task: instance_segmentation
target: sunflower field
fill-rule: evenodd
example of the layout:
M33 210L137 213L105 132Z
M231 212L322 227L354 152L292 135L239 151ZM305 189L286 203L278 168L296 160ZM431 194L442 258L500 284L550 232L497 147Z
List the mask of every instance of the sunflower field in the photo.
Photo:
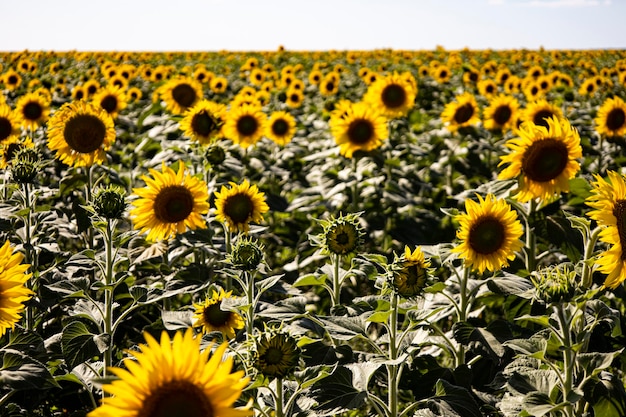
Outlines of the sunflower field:
M281 48L266 52L72 52L29 51L0 53L0 403L0 416L187 417L301 416L460 417L626 417L626 161L626 50L451 50L291 51Z

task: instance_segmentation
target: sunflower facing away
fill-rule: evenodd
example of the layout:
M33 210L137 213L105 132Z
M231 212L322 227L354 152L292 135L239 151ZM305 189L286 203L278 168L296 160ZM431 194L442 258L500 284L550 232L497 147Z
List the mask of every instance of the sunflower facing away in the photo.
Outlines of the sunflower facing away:
M231 231L237 230L246 233L249 231L249 222L259 222L263 220L263 214L270 209L265 200L265 194L258 191L257 185L250 185L248 180L244 180L242 184L230 183L230 189L223 185L220 191L215 192L216 219L221 222L226 224Z
M105 162L105 151L109 149L115 141L116 135L113 119L106 111L88 102L79 101L64 104L59 110L55 112L48 122L48 145L49 149L56 152L55 157L68 165L77 166L88 166Z
M416 91L411 82L396 72L379 79L369 86L363 100L378 108L383 116L391 119L405 116L414 106Z
M478 105L474 96L471 93L467 92L455 97L455 101L446 104L442 113L441 116L442 121L451 132L454 132L461 128L477 124L480 121Z
M221 332L225 338L235 338L235 330L244 328L244 322L240 315L231 311L222 309L221 304L222 300L232 298L232 291L226 292L221 288L219 292L213 291L211 298L207 297L204 302L194 304L195 310L194 317L194 327L201 327L204 333L209 333L215 331Z
M595 263L599 271L607 275L603 286L615 289L626 280L626 254L624 250L626 246L626 179L623 175L613 171L607 171L608 181L597 174L594 176L596 181L592 183L591 195L586 199L586 204L594 209L586 214L591 218L597 221L599 226L603 228L600 233L599 240L611 245L609 249L601 253Z
M519 137L507 141L506 146L510 149L510 153L500 157L501 161L499 165L510 164L498 175L498 179L505 179L518 178L518 189L515 198L522 203L538 197L545 200L550 198L556 193L569 191L569 180L573 178L580 169L580 163L576 159L582 158L582 151L579 134L566 119L558 119L554 117L546 120L548 127L537 125L531 122L523 122L518 131Z
M158 417L181 416L214 417L222 416L235 417L251 416L253 411L248 408L235 408L234 404L239 398L248 381L242 370L231 373L233 366L233 356L224 357L227 347L226 343L219 345L212 354L213 342L202 351L200 347L201 337L194 337L193 330L189 329L183 333L177 331L172 340L165 330L159 342L147 333L143 333L147 344L141 344L138 351L127 351L134 358L126 358L123 362L124 368L112 367L111 372L120 378L103 386L103 390L113 396L103 398L101 406L89 413L88 417Z
M161 172L150 169L151 178L144 175L140 178L145 181L146 187L133 189L134 194L139 197L132 203L134 208L130 210L130 215L133 219L134 227L142 232L148 232L147 240L154 241L168 239L189 229L206 228L206 222L203 216L209 209L207 185L203 181L186 173L184 163L179 163L178 173L163 163Z
M484 127L490 130L498 130L505 131L512 130L515 126L518 117L517 115L520 105L515 97L503 94L500 94L491 100L488 107L484 111Z
M232 109L226 114L226 118L224 126L224 135L235 143L240 145L241 147L246 148L253 145L261 139L265 131L265 125L268 117L263 112L259 106L245 104Z
M502 199L496 199L494 195L488 194L485 199L478 195L478 202L468 199L465 203L466 212L455 216L461 227L457 231L457 238L462 242L451 251L458 253L468 266L482 274L486 270L494 272L508 265L509 260L515 259L515 252L521 249L524 245L520 238L523 233L523 229L515 211Z
M15 112L21 120L21 124L24 129L36 130L40 125L48 120L50 109L50 104L48 100L40 94L34 93L29 93L22 96L17 100L15 107Z
M226 112L226 106L222 104L217 103L207 100L201 100L184 114L184 118L180 121L180 127L184 134L203 145L211 143L215 138L221 134L223 124Z
M599 109L595 120L596 130L599 134L611 137L624 136L626 133L626 103L619 97L615 96L615 97L606 99Z
M8 240L4 244L0 249L0 337L4 335L8 329L13 329L16 323L20 320L24 307L23 303L29 300L33 293L25 285L31 274L26 272L31 265L21 263L24 257L21 253L13 251Z
M348 158L352 158L354 151L361 151L369 152L380 147L388 135L387 119L375 108L364 102L354 103L346 108L343 117L331 117L329 124L336 143L339 147L340 154Z
M265 136L281 146L285 145L291 141L296 131L296 123L294 118L290 113L283 111L276 111L271 114L267 122Z
M409 298L419 295L428 284L430 261L426 260L420 246L413 251L407 246L403 255L395 259L391 266L391 283L396 293L403 297Z

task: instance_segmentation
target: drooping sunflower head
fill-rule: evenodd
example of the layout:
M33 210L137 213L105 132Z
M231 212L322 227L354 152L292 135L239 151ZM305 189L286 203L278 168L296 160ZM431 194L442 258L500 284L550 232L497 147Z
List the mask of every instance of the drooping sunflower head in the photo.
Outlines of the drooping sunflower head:
M513 129L517 120L520 106L516 98L512 96L501 94L492 99L488 107L484 111L484 122L485 128L492 130L499 130L504 131Z
M451 132L454 132L461 128L474 125L480 121L478 104L473 94L467 92L455 97L455 101L446 104L441 115L441 120Z
M569 123L567 119L558 119L554 117L547 119L548 128L529 122L523 122L518 131L519 137L507 141L506 146L510 149L510 153L501 157L500 165L509 164L499 175L498 179L505 179L518 178L518 189L515 198L521 202L525 202L535 198L546 200L552 197L557 193L569 191L569 181L580 171L580 163L576 160L582 157L582 151L579 134Z
M294 118L290 113L283 111L276 111L271 114L267 122L265 136L272 140L278 145L283 146L290 142L295 134L296 130L296 122Z
M360 222L360 217L361 213L350 213L346 215L341 215L336 218L332 215L329 219L319 220L320 224L323 228L322 233L312 237L314 242L321 247L323 253L338 255L349 255L357 252L363 244L365 233Z
M8 329L13 329L15 325L20 319L25 308L24 303L28 301L33 295L32 291L27 288L25 284L32 274L26 272L31 265L21 263L24 257L21 253L13 251L8 240L3 245L0 249L0 337L4 335Z
M35 130L42 124L48 120L50 109L50 102L46 98L39 94L35 93L29 93L22 96L17 100L15 107L15 111L21 121L21 126L26 129Z
M264 252L263 253L264 247L255 240L247 237L239 237L233 246L230 254L229 255L229 259L235 268L242 270L249 271L255 270L263 260Z
M209 144L222 133L222 128L226 114L226 106L222 104L217 103L207 100L202 100L186 111L183 118L180 123L180 127L184 134L193 140L197 141L201 144Z
M260 107L255 105L243 104L243 105L233 108L226 114L226 118L224 126L224 135L235 143L240 145L241 147L246 148L254 144L260 140L265 132L265 126L267 121L267 117Z
M125 92L122 88L111 85L108 85L100 89L93 95L92 101L95 105L102 108L114 119L118 116L120 112L127 106L127 100Z
M429 284L430 273L429 269L430 265L430 261L426 260L424 255L420 247L416 247L412 252L407 245L403 254L399 258L396 254L394 261L390 266L390 284L394 291L399 295L406 298L411 298L420 295L425 287Z
M595 120L596 130L599 134L611 137L626 136L626 104L620 97L616 96L615 97L606 99L599 109Z
M20 122L19 118L9 105L2 103L0 106L0 145L6 140L13 138L17 138L20 132Z
M200 327L204 333L217 332L221 332L225 338L230 339L235 338L235 331L244 328L244 321L240 315L233 311L221 308L223 300L232 298L232 291L225 292L223 288L218 291L213 291L211 297L207 297L203 303L194 303L195 310L193 318L194 322L194 327Z
M182 77L172 78L160 88L161 99L166 102L166 109L174 115L180 115L193 106L203 97L202 84L192 77Z
M455 217L460 226L456 234L460 242L452 251L459 254L460 258L464 259L465 264L482 274L485 270L495 272L508 265L510 260L515 258L515 252L520 250L524 245L520 238L523 233L523 229L515 211L502 199L498 199L490 193L485 199L478 195L478 202L469 199L465 203L466 213L461 213Z
M539 99L528 104L526 108L523 110L522 121L529 121L537 125L548 127L548 119L555 117L560 119L563 118L563 113L560 107L551 103L544 99Z
M106 155L105 151L109 149L115 141L116 135L113 119L104 110L84 101L65 103L60 109L53 114L48 123L48 145L49 149L56 152L54 156L70 166L90 166L97 163L104 163Z
M242 184L230 183L230 188L223 186L219 192L215 192L216 219L222 223L226 223L229 229L247 233L251 222L259 222L263 220L263 214L270 209L265 200L265 194L259 191L256 185L250 185L249 180L244 180Z
M264 334L260 336L256 344L256 350L254 360L254 366L259 372L267 377L274 378L285 378L292 374L299 362L300 356L300 351L296 339L285 333L279 333L271 332L268 334Z
M388 138L388 130L387 119L374 107L365 102L353 103L353 104L346 108L344 117L333 117L336 113L333 114L329 123L332 133L339 148L340 154L348 158L352 158L355 151L369 152L382 146L383 141Z
M242 371L231 372L233 365L233 356L225 356L228 345L225 342L210 352L215 345L211 344L202 351L200 347L201 337L195 336L192 328L183 332L178 331L172 339L164 330L159 342L145 332L146 344L141 344L138 351L127 351L134 358L126 358L123 362L124 368L111 368L111 372L120 378L104 385L103 390L112 395L103 398L101 406L89 413L87 417L137 416L141 417L192 416L196 417L219 416L245 417L254 415L250 408L239 408L233 407L249 381Z
M379 109L382 115L388 118L396 118L405 116L414 105L416 94L416 90L412 83L398 73L394 73L379 79L368 87L368 89L364 97L364 101Z
M190 230L206 228L206 222L203 216L209 209L207 185L203 181L187 173L183 163L179 163L178 173L163 163L161 172L150 169L151 178L145 175L141 177L147 185L142 188L134 188L133 193L137 197L131 204L135 207L130 210L130 215L133 220L134 227L142 232L148 232L147 240L154 241L169 239L180 233Z

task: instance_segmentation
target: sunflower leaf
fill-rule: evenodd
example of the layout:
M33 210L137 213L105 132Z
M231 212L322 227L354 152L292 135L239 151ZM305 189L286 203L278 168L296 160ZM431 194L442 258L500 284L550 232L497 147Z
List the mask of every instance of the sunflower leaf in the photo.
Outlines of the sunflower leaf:
M78 321L73 321L64 327L62 335L61 345L64 356L69 367L72 368L100 354L100 350L94 339L99 336L91 332L85 323Z

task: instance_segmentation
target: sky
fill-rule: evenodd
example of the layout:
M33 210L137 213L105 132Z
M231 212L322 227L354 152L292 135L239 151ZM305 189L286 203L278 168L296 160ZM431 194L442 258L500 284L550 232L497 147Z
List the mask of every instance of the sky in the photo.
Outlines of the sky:
M399 50L421 50L442 47L448 50L467 48L474 49L538 49L587 49L626 48L626 0L320 0L314 1L286 0L0 0L0 51L44 50L115 51L252 51L275 50L281 45L288 50L368 50L384 48Z

